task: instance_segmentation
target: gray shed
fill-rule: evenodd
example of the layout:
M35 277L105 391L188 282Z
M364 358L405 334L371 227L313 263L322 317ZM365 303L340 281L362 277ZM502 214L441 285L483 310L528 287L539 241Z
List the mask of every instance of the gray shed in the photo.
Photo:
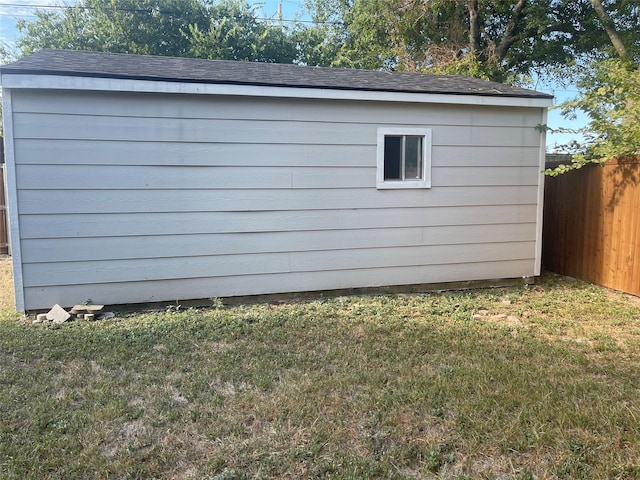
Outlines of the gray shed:
M104 304L118 304L384 286L530 277L540 274L545 137L537 126L545 123L551 95L467 77L318 68L287 65L144 56L58 50L46 50L1 68L9 212L17 308L29 310L81 303L89 298Z

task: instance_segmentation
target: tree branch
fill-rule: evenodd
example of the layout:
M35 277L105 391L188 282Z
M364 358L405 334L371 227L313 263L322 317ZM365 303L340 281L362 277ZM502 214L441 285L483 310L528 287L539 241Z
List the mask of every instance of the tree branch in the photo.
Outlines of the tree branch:
M498 60L503 60L511 46L521 38L515 34L516 30L522 18L523 10L528 0L519 0L514 9L511 17L508 23L502 38L495 51Z
M615 50L622 59L629 59L629 54L621 38L616 29L616 27L613 21L603 6L601 0L590 0L598 17L602 23L609 38Z
M470 23L469 35L470 49L473 52L478 52L480 45L480 33L478 11L478 0L469 0L468 4L468 8Z

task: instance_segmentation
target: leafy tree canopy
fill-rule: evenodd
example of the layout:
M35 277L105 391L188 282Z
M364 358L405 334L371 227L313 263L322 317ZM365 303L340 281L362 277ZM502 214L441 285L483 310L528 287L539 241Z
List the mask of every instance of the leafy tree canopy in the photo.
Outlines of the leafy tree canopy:
M631 62L613 58L594 62L591 66L578 80L580 94L575 98L565 102L560 106L564 116L570 118L581 112L588 116L590 123L584 128L577 131L586 137L586 143L573 142L564 148L572 154L571 163L560 165L545 172L549 175L555 176L583 166L588 163L601 163L612 158L623 159L629 158L636 159L640 156L640 71L637 65ZM562 132L568 130L560 128L555 130Z
M601 163L612 158L623 159L640 157L640 3L631 1L605 2L598 0L590 0L602 30L606 33L610 43L600 56L585 68L578 77L579 96L560 105L563 115L567 118L575 117L578 112L585 114L590 119L588 125L580 131L587 141L581 144L575 142L566 148L573 153L570 163L545 171L549 175L554 176L583 166L588 163Z
M285 29L258 20L253 8L243 0L223 0L216 2L204 0L82 0L60 12L37 11L35 21L22 20L17 23L22 35L16 44L24 55L46 48L59 48L141 54L290 63L296 59L296 44L292 36Z
M564 68L602 56L606 56L611 49L610 39L599 15L590 0L307 0L307 7L319 18L323 12L332 12L328 18L338 24L327 32L341 45L329 65L350 67L465 74L493 80L513 82L524 79L533 74L552 74L556 68ZM629 0L615 1L609 0L605 6L619 34L627 41L638 36L637 1Z

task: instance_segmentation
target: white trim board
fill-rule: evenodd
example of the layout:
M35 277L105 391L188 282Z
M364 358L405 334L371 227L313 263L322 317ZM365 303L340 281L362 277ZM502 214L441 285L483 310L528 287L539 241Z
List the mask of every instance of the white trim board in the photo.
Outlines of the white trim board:
M430 128L400 127L390 128L386 127L377 129L377 161L376 184L376 189L404 189L431 188L431 177L432 163L431 159L432 143L432 131ZM412 135L422 137L422 175L420 180L401 179L399 180L385 180L384 176L385 162L385 137L389 135L407 136ZM399 163L404 164L404 158ZM405 167L401 167L403 171Z
M5 171L6 177L10 242L10 250L12 258L16 311L23 311L25 310L24 283L23 278L19 221L18 210L17 182L16 177L15 154L13 136L13 128L12 97L10 89L4 88L2 94L5 157L6 167Z
M521 107L538 107L547 108L553 106L553 100L546 98L512 97L394 92L286 87L245 85L213 84L204 83L102 78L73 76L21 74L12 74L4 73L0 80L4 88L83 90L194 94L292 98L379 101L391 102L424 103Z

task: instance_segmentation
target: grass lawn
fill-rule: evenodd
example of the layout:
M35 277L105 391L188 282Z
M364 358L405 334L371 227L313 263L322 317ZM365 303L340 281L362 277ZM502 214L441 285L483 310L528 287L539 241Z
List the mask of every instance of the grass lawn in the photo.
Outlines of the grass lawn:
M172 308L159 313L141 313L93 323L81 322L58 325L32 325L20 320L3 295L0 311L0 478L100 479L139 478L211 479L262 478L433 478L455 479L640 478L640 303L637 299L569 279L547 274L539 285L507 289L401 296L352 297L294 303L199 310ZM7 280L8 262L0 259L0 279Z
M11 261L10 257L4 256L0 256L0 311L14 308L14 293L12 272Z

